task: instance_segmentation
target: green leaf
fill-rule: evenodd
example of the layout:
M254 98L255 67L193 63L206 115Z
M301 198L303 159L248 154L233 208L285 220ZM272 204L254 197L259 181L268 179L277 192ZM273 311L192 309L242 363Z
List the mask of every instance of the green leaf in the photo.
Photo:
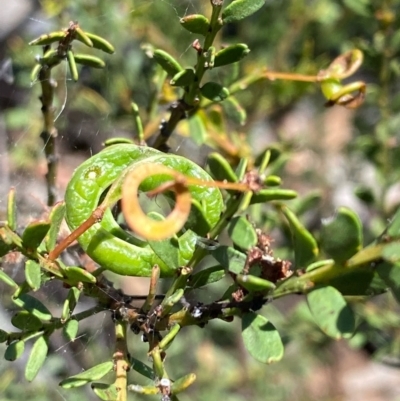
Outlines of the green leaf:
M289 223L292 235L294 245L295 261L295 268L300 269L304 268L314 261L319 252L317 243L315 239L312 235L302 224L294 213L290 209L285 206L282 206L281 209L287 219Z
M251 223L245 217L241 216L235 216L230 222L228 226L228 232L232 240L235 245L242 249L247 250L253 247L257 244L258 238L255 229Z
M25 274L26 280L28 284L33 290L34 291L38 290L40 288L41 280L41 270L40 265L36 262L32 260L28 260L25 265Z
M239 181L243 180L247 170L249 159L245 157L244 157L240 159L238 165L236 166L235 173L236 178L237 176L237 181Z
M235 22L245 18L251 15L257 11L265 4L265 0L234 0L223 10L222 15L223 24Z
M68 280L74 284L81 282L90 283L95 284L97 280L96 279L93 275L84 269L80 267L76 266L67 266L62 269L62 273Z
M262 292L265 294L267 294L276 288L275 284L271 282L260 277L254 276L249 274L243 275L240 274L236 276L236 281L240 286L244 288L250 292Z
M22 294L17 297L13 297L13 302L18 306L24 309L41 320L48 321L52 319L52 316L49 310L37 299L27 294Z
M72 319L67 321L63 328L63 334L65 338L69 341L71 341L75 340L76 337L78 332L79 327L79 323L76 319Z
M180 19L180 22L182 26L183 27L190 32L197 34L200 34L204 36L207 34L210 28L209 20L204 16L199 14L192 14L194 15L189 15L184 17Z
M265 177L264 181L264 185L271 187L272 186L277 186L281 185L282 181L282 179L278 176L274 175L270 175L266 177Z
M370 206L374 204L375 202L375 196L371 188L367 186L363 185L360 185L355 188L354 193L357 197L367 205Z
M229 95L229 90L221 85L215 82L207 82L207 83L203 85L200 89L201 94L206 98L212 101L216 102L220 102L227 98Z
M112 361L108 361L95 366L87 370L76 375L70 377L60 382L60 386L67 389L69 388L73 388L82 386L90 382L100 379L112 370L114 364Z
M15 288L15 289L19 287L18 286L12 278L7 275L4 271L0 269L0 280L2 281L9 286Z
M133 357L131 357L130 362L131 368L142 375L143 376L151 380L155 380L155 374L152 368L139 360Z
M22 243L25 248L34 250L39 246L45 237L50 228L51 224L47 221L34 221L29 224L24 231L22 235Z
M179 244L176 236L168 239L163 240L151 241L147 241L155 254L170 268L176 269L180 267L179 262ZM151 212L147 215L151 218L157 221L161 221L165 218L160 214L155 212Z
M334 264L334 260L332 259L329 259L325 260L320 260L313 263L307 266L306 271L307 272L309 272L325 266L333 266Z
M36 376L43 365L45 361L47 355L48 349L48 339L41 335L35 342L33 346L25 368L25 377L27 381L32 381Z
M391 263L395 263L399 261L400 259L400 243L398 242L393 242L388 244L383 248L382 253L382 257L387 261Z
M282 189L263 189L253 194L249 205L260 203L264 203L277 200L289 200L293 199L297 197L297 192L292 190Z
M1 329L0 330L0 343L2 343L6 341L7 341L8 337L8 333L5 331Z
M12 317L11 322L15 327L23 331L36 331L43 327L43 323L36 317L31 314L27 311L19 311Z
M92 382L91 387L94 392L101 400L108 401L113 401L117 400L118 394L118 390L114 384L97 383L93 383Z
M153 57L156 62L166 71L168 75L173 76L174 76L184 69L182 67L178 62L178 61L169 54L166 52L162 50L155 50L153 53Z
M199 113L197 113L189 119L189 126L190 136L194 141L199 146L205 143L208 136L208 134L202 118L200 117Z
M45 238L46 250L49 252L54 249L56 244L58 235L65 213L65 202L59 202L54 205L49 216L49 218L51 225L49 230Z
M196 379L196 375L194 373L190 373L178 379L174 382L172 383L171 388L171 394L177 394L181 392L186 390Z
M392 238L396 238L400 237L400 207L399 207L391 220L387 230L387 234Z
M25 344L24 341L20 340L21 341L16 341L10 344L7 348L4 355L4 359L8 361L14 361L21 357L23 353L25 348Z
M83 54L74 54L73 56L76 63L94 68L98 68L100 69L105 68L106 64L103 60L97 57L91 55Z
M178 240L179 248L178 262L179 266L186 266L192 257L195 249L198 237L196 233L189 229L181 236L180 236Z
M216 282L220 280L225 277L226 273L224 267L219 265L211 267L202 270L190 276L189 280L188 285L193 288L199 288L208 284Z
M311 312L317 324L324 333L335 339L339 339L343 337L351 337L355 328L355 319L353 311L348 305L341 293L336 289L328 285L327 287L317 288L311 291L307 296L307 301Z
M4 256L12 250L13 246L10 244L5 242L1 236L0 237L0 257Z
M222 101L222 106L225 112L230 119L234 122L242 126L246 123L247 115L246 111L240 104L235 97L231 95L223 102Z
M248 54L249 54L250 50L246 44L235 44L225 48L221 50L216 53L214 63L214 67L218 67L231 64L239 61L243 58Z
M379 275L390 289L395 299L400 303L400 263L393 264L389 263L380 263L377 268L377 272Z
M316 208L321 201L322 197L322 194L318 191L314 191L309 193L305 196L295 200L292 204L291 202L291 208L296 215L296 216L300 217L301 216L308 211L313 210Z
M211 252L212 256L226 269L235 274L240 274L245 266L246 260L247 258L245 254L234 249L234 248L226 246L220 246Z
M187 68L183 70L174 75L170 82L172 86L184 87L189 85L193 83L195 79L195 75L194 70L193 68Z
M229 182L237 182L238 179L229 162L219 153L213 152L208 155L207 163L209 167L211 173L214 179L221 181L227 180Z
M362 234L362 225L359 218L355 212L345 207L338 208L338 210L336 215L331 219L325 219L321 228L321 246L326 254L332 258L337 262L342 263L347 260L362 248L363 237Z
M8 195L7 212L7 223L11 230L15 231L17 227L17 218L16 205L15 188L11 188L9 191Z
M77 287L71 287L69 291L66 299L63 306L63 310L62 312L61 319L65 321L69 318L76 306L78 302L81 292Z
M191 202L191 209L189 217L185 224L185 228L189 229L196 233L199 236L205 236L209 232L211 227L206 217L206 214L200 202L192 197Z
M245 347L250 354L257 360L263 363L267 363L268 364L279 361L283 356L284 348L279 334L275 327L264 317L253 312L249 312L244 314L242 318L242 335Z
M387 291L387 286L375 271L374 267L367 266L352 270L336 278L329 280L329 285L339 290L342 295L347 296L370 296L382 294Z

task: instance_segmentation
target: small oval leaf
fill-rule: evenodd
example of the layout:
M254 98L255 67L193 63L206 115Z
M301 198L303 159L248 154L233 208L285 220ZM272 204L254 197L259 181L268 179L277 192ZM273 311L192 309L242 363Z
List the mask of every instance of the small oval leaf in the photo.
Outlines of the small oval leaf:
M67 321L63 328L63 334L65 338L69 341L74 341L77 335L79 327L79 323L77 320L73 319Z
M7 206L7 223L11 230L15 231L17 227L17 220L16 203L15 188L11 188L9 191L8 195Z
M174 86L184 87L189 85L192 84L195 78L195 73L193 68L187 68L174 75L170 82L171 85Z
M105 39L97 35L91 33L85 32L86 36L90 39L93 45L93 47L101 50L107 53L112 54L116 51L115 50L112 44L110 43Z
M7 341L8 337L8 333L5 331L1 329L0 330L0 343L2 343L6 341Z
M73 388L82 386L90 382L100 379L112 370L114 364L112 361L108 361L95 366L87 370L76 375L70 377L64 380L59 383L60 386L67 389L69 388Z
M153 57L156 62L166 71L168 75L173 76L174 76L183 70L182 66L179 64L177 60L168 53L162 50L158 49L153 52Z
M139 360L133 357L131 357L130 362L131 368L142 375L143 376L151 380L155 380L155 375L153 369Z
M249 54L250 50L246 44L235 44L225 48L221 50L216 53L214 63L214 67L218 67L231 64L239 61L243 58L248 54Z
M12 278L7 275L4 271L0 269L0 280L2 281L9 286L15 288L15 289L19 287L18 286Z
M189 129L191 138L193 139L195 143L199 146L205 143L208 136L208 134L202 118L200 114L198 113L197 113L189 119Z
M185 390L196 380L196 376L194 373L190 373L178 379L172 384L171 389L171 394L177 394Z
M210 28L209 19L204 16L200 14L195 14L191 15L188 15L180 19L180 22L183 28L187 30L192 33L199 34L205 36L208 32Z
M380 263L377 267L377 272L379 275L390 289L394 297L400 305L400 263L393 264L389 263Z
M49 230L51 225L49 221L39 221L41 220L32 222L27 226L22 235L22 242L23 246L27 249L36 249L41 243Z
M317 243L315 239L312 235L302 224L294 213L290 209L285 206L282 206L281 209L283 213L288 220L292 235L294 247L295 257L295 268L298 269L306 268L309 264L313 262L319 252Z
M246 262L247 256L243 253L238 251L231 247L225 246L220 246L211 252L212 256L226 269L233 273L238 274L242 272Z
M84 269L80 267L74 266L69 266L62 269L63 274L71 281L74 283L83 282L92 283L92 284L96 283L96 277L95 277L90 273Z
M228 117L236 123L242 126L246 123L247 115L246 110L243 108L235 97L231 95L222 103L222 106L224 110Z
M24 341L20 340L21 341L16 341L10 344L7 348L4 355L4 359L10 361L14 361L21 357L23 353L25 348L25 344Z
M223 10L222 15L222 19L224 23L230 23L238 21L247 17L251 15L257 11L265 4L265 0L234 0Z
M199 288L208 284L221 280L226 275L224 267L218 265L216 266L210 267L200 271L190 276L188 284L190 286L193 288Z
M293 199L297 197L297 192L292 190L282 189L263 189L253 194L250 203L250 205L259 203L263 203L272 201L277 200L289 200Z
M33 346L25 368L25 377L27 381L32 381L36 376L43 365L45 361L47 355L48 349L48 339L41 335L35 342Z
M43 323L35 316L34 316L27 311L21 311L19 312L18 312L12 317L11 322L15 327L23 331L34 331L38 330L43 327Z
M230 182L237 182L238 179L229 162L219 153L213 152L208 155L207 163L209 167L211 173L214 179L221 181L226 180Z
M58 235L65 213L65 202L59 202L54 205L50 213L49 218L51 226L48 232L45 237L45 241L46 249L49 253L55 247L57 240Z
M40 265L36 262L32 260L28 260L25 265L25 274L26 280L28 284L32 289L34 291L38 290L40 288L41 280L41 270Z
M64 321L68 319L74 310L78 302L81 292L77 287L71 287L69 291L66 299L64 303L61 318Z
M279 361L283 356L284 348L279 334L275 327L264 317L253 312L249 312L244 314L242 318L242 335L245 347L250 354L257 360L263 363L267 363L268 364Z
M98 68L100 69L105 68L106 64L103 60L97 57L85 54L74 54L74 59L76 63L94 68Z
M266 294L276 288L275 284L271 282L260 277L255 276L247 274L243 275L239 274L236 278L237 283L250 292L262 292Z
M362 224L359 218L355 212L345 207L340 207L333 219L324 219L321 229L321 246L326 254L333 258L336 262L343 263L361 249L363 240L362 229Z
M41 320L48 321L52 319L52 316L49 310L37 299L33 297L28 294L22 294L17 297L13 297L13 302L18 306L24 309Z
M118 399L118 391L117 387L113 384L97 383L93 383L92 382L91 387L94 392L101 400L108 401L113 401Z
M241 216L235 216L230 222L228 226L228 232L232 240L235 245L242 249L247 250L253 247L257 244L258 238L254 227L245 217Z
M307 295L307 301L311 312L315 321L322 331L329 336L335 339L339 339L343 337L351 337L355 328L355 319L353 311L348 305L341 293L336 289L330 286L315 289L308 294Z
M207 83L203 85L200 89L201 94L208 99L215 102L220 102L227 98L229 95L229 90L221 85L215 82L207 82Z

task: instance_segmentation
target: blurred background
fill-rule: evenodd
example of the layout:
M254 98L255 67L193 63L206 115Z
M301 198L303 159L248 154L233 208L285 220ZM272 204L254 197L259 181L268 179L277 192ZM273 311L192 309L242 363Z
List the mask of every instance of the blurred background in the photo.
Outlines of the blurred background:
M364 63L350 81L364 80L368 85L366 102L357 110L324 106L325 101L317 84L262 80L235 95L247 114L246 122L238 121L227 108L223 113L226 136L219 142L211 131L201 137L184 121L169 142L172 151L194 159L203 166L209 149L216 148L235 163L243 156L255 160L266 147L273 148L279 157L275 173L283 178L284 186L298 191L313 205L301 216L310 230L318 230L321 219L331 216L337 206L351 206L363 219L365 244L379 235L400 203L400 98L399 91L400 59L400 0L268 0L260 11L239 23L226 25L216 41L217 49L226 44L246 43L252 52L237 65L210 74L213 80L223 84L264 69L315 75L341 53L356 47L364 52ZM92 154L102 149L104 140L111 137L134 137L134 125L130 110L131 100L139 104L148 139L156 134L161 119L168 116L168 105L179 96L179 91L160 81L160 72L145 52L149 43L174 55L183 66L194 66L196 55L190 44L198 37L180 27L179 18L192 13L210 15L210 2L201 0L41 0L15 0L2 3L0 17L0 211L4 213L5 201L9 187L16 186L21 225L46 212L45 163L41 138L40 83L31 81L30 74L41 48L28 46L28 42L40 35L67 27L70 21L78 21L83 30L103 36L116 47L115 55L102 57L106 62L106 70L82 69L78 83L72 82L65 62L55 69L59 165L58 186L60 200L74 168ZM275 365L265 366L251 359L242 346L239 323L211 322L205 330L192 326L172 345L167 362L177 377L191 370L199 376L193 388L181 396L182 400L219 400L227 397L231 401L251 400L296 401L400 401L400 310L389 293L358 306L360 325L356 335L348 342L330 340L314 324L302 297L287 297L267 306L262 310L283 335L286 346L285 358ZM27 397L33 401L95 399L89 389L65 390L58 387L60 379L108 358L112 352L112 322L108 313L84 321L77 340L68 344L61 335L51 337L51 354L37 379L29 384L23 378L24 358L12 363L0 359L0 401L12 401ZM274 210L259 210L258 215L266 231L276 233L275 254L290 257L289 244L276 228L279 224ZM13 312L6 289L0 285L0 328L10 330L9 317ZM60 307L63 289L50 287L39 296L55 310ZM146 281L116 278L119 284L129 294L146 292ZM205 293L200 290L196 297L204 302L217 299L224 287L218 282ZM145 359L146 347L132 334L131 354ZM21 275L21 260L4 260L3 267ZM132 383L146 383L136 373L131 374ZM83 310L91 305L88 299L80 306ZM208 110L209 116L221 106Z

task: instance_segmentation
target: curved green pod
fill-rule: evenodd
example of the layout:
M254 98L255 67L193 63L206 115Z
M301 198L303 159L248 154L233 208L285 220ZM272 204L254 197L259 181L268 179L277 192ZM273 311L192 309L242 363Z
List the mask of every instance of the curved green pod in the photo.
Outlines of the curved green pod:
M113 194L106 196L114 201L120 197L122 179L132 167L138 163L156 163L165 165L189 177L194 177L207 181L213 180L203 169L191 161L180 156L164 154L152 148L130 144L119 144L110 146L86 161L76 169L67 188L65 199L66 205L66 218L69 229L74 230L87 220L99 204L102 194L113 184ZM78 238L79 243L88 255L99 264L106 269L122 275L150 277L152 268L157 263L160 267L162 276L173 276L176 267L167 266L153 251L147 242L139 239L123 230L113 218L111 211L107 209L101 222L95 224ZM218 221L223 205L220 189L189 185L192 199L201 205L206 219L211 229ZM157 187L166 181L166 177L154 176L146 179L140 188L147 191ZM196 232L196 226L187 227Z

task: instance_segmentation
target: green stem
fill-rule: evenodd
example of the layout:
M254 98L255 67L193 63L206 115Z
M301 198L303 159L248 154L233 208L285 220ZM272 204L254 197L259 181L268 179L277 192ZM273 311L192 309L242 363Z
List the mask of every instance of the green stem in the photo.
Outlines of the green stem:
M198 96L200 84L205 72L206 72L207 53L213 43L218 32L222 26L219 16L222 8L222 1L211 2L212 6L212 13L210 21L210 29L205 37L203 45L197 54L197 60L195 70L195 77L194 81L184 95L182 99L177 102L173 105L169 121L162 125L160 132L153 145L154 148L164 151L168 149L166 144L179 122L186 117L186 113L195 110L198 103Z
M117 321L115 324L115 333L116 337L115 342L115 351L113 356L115 367L115 372L116 376L115 385L118 391L117 399L116 401L127 401L127 373L130 368L129 358L128 355L127 340L126 336L127 332L127 323L125 322Z
M274 299L293 293L303 293L308 291L317 284L323 283L327 283L335 278L348 274L350 270L362 267L366 264L377 260L381 258L383 247L384 249L385 244L380 244L365 248L352 257L345 265L330 264L311 271L300 276L296 276L284 281L278 286L273 295Z
M54 125L54 112L55 110L53 105L55 84L51 77L51 67L47 66L43 66L40 70L38 76L41 86L42 93L40 99L42 106L41 110L42 110L44 126L41 135L44 142L44 150L46 158L48 170L46 174L47 190L47 202L48 206L52 206L56 200L56 183L57 165L56 146L55 139L57 135L57 131ZM44 52L46 52L48 48L44 47Z

